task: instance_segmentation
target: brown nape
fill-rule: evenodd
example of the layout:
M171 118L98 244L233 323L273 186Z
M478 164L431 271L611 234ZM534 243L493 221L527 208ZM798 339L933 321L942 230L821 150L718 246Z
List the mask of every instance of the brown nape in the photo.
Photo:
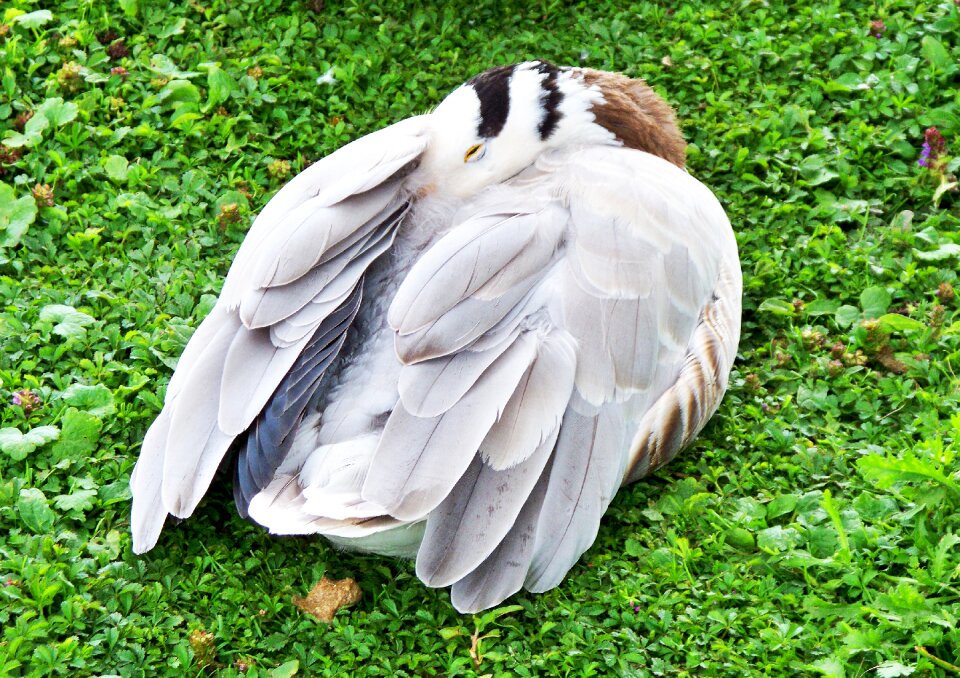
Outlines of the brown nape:
M605 103L592 107L597 123L613 133L625 146L655 154L682 168L685 164L685 154L686 144L679 129L673 109L642 80L629 78L621 74L598 71L591 69L572 69L582 76L585 84L589 86L597 85L604 97Z

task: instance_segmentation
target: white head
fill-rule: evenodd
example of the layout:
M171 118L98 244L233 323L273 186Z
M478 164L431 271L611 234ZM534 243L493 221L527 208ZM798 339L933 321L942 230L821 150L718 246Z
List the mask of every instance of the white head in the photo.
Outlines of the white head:
M506 180L530 165L546 150L570 144L619 144L615 135L595 122L594 106L605 102L599 87L585 85L581 73L537 60L517 65L494 68L473 78L446 97L431 114L431 136L418 173L424 184L450 195L469 197L488 185Z

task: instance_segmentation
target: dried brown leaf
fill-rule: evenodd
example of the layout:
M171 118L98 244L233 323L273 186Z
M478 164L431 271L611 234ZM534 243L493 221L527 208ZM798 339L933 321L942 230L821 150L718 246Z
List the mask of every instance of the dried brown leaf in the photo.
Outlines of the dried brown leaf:
M320 620L328 623L332 621L333 617L337 610L354 604L360 600L362 592L358 584L352 579L333 580L323 577L311 590L304 599L295 595L291 601L299 608Z

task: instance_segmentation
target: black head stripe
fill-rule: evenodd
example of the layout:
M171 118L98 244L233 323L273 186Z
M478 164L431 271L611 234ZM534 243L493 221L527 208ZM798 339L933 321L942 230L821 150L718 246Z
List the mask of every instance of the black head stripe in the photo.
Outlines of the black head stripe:
M562 113L559 108L564 96L558 86L558 77L559 69L553 64L546 62L540 62L537 67L538 71L545 75L541 85L541 106L544 112L543 116L539 124L538 129L541 139L546 140L552 135L562 117Z
M509 114L510 104L509 85L515 66L509 65L491 69L472 78L466 84L473 87L477 93L480 104L480 120L478 126L478 136L485 138L491 138L497 136L502 130Z

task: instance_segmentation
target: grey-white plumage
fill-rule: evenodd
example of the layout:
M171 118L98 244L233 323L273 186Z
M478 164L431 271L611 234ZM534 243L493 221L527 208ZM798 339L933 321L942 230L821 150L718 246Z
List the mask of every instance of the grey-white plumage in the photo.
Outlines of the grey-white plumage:
M323 534L340 546L416 558L417 575L430 586L451 586L454 606L468 612L497 604L521 588L540 592L556 586L595 539L602 516L621 483L636 480L670 459L700 431L723 397L739 334L740 272L733 232L715 196L683 170L683 145L668 107L643 85L620 76L530 62L481 74L450 95L437 109L366 136L311 166L291 181L264 208L236 255L219 300L186 348L168 388L163 411L147 435L132 479L134 551L142 552L155 546L166 514L190 516L225 457L233 459L239 510L278 534ZM227 454L235 439L241 452Z

